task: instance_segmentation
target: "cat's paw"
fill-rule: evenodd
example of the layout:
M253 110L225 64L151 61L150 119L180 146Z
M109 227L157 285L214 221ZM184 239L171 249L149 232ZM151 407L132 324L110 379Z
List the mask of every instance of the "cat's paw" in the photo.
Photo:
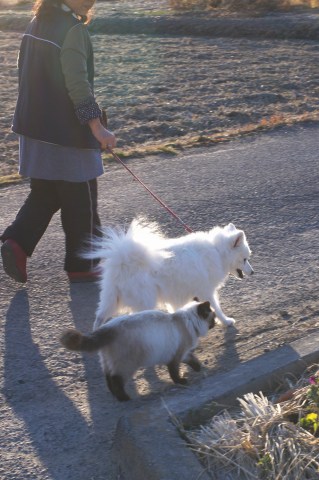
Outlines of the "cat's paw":
M193 359L186 363L188 363L188 364L194 371L199 372L201 369L201 364L197 359Z
M181 377L175 382L182 385L187 385L188 383L187 379L183 377Z

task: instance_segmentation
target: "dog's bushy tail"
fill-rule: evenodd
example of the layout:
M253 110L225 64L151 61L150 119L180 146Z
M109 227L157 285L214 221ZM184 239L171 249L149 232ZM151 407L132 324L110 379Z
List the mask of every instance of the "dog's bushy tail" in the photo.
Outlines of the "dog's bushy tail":
M124 265L129 268L132 272L136 272L141 268L151 268L156 267L156 263L164 257L170 256L170 253L165 250L163 242L164 238L157 224L147 222L143 217L134 219L127 230L119 228L108 228L103 230L103 234L101 238L96 238L93 244L93 248L83 256L90 258L97 258L109 261L109 268L116 269L117 272L121 271L121 267ZM128 276L130 272L126 272Z
M114 333L110 330L100 329L88 335L84 335L76 329L71 329L64 331L60 338L60 341L63 346L72 351L78 351L93 352L98 350L105 346L109 343L114 339Z

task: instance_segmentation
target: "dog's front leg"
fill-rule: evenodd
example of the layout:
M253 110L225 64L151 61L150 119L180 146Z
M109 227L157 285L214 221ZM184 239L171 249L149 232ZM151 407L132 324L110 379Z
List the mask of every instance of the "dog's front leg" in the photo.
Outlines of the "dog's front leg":
M219 301L217 292L211 299L211 304L213 308L215 311L216 317L221 321L223 325L227 326L234 325L235 321L233 318L225 316L225 315L222 310Z

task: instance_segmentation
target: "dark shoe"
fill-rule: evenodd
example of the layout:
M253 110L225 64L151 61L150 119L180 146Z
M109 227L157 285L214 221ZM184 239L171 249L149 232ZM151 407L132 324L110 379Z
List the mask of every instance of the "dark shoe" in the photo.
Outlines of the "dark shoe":
M85 272L67 272L67 273L70 283L78 283L91 282L95 282L99 280L99 273L95 271L89 271Z
M7 239L1 246L1 253L3 265L4 269L8 276L9 276L16 281L22 283L26 283L27 279L26 264L27 256L21 247L15 241L11 239Z

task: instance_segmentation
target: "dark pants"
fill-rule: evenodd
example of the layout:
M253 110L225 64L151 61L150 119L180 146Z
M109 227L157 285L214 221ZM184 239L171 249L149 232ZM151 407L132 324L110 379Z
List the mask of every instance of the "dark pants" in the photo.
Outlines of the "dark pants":
M19 211L14 221L4 232L0 237L2 241L10 238L16 241L29 257L31 256L37 244L46 230L53 215L60 209L62 225L65 235L65 243L66 249L64 269L69 272L83 272L91 270L97 262L81 258L80 253L87 249L92 237L100 235L100 221L97 211L97 179L86 182L73 182L31 179L30 185L31 190L24 204Z

